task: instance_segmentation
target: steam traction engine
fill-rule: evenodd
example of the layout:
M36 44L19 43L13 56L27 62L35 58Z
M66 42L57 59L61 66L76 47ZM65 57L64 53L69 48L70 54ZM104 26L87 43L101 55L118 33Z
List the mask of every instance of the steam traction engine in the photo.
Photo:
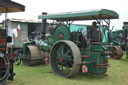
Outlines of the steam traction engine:
M7 51L7 42L11 42L11 38L7 36L6 31L7 30L1 29L0 32L0 85L3 85L6 81L7 80L13 80L14 73L13 72L13 65L14 59L13 58L13 54L11 50L11 49L10 47Z
M117 13L113 11L104 9L100 9L102 10L97 10L82 12L72 12L57 14L51 14L43 13L43 15L41 15L40 14L39 19L42 19L42 40L38 46L36 45L34 45L35 47L33 48L33 44L31 43L25 43L23 52L24 52L23 62L27 60L27 59L31 60L32 59L34 60L34 58L30 58L31 57L27 56L27 53L33 55L35 55L35 59L37 58L36 55L37 54L41 54L42 56L42 60L46 60L46 56L50 56L50 63L54 73L63 77L69 77L75 74L79 71L85 72L88 73L101 74L101 75L106 73L107 72L107 68L109 64L108 61L108 56L112 54L112 49L114 49L114 46L110 45L110 41L109 30L110 19L116 19L119 17ZM98 35L98 41L93 42L90 40L93 40L87 37L92 33L90 32L89 34L88 32L91 28L91 26L89 25L83 25L83 29L82 27L75 27L77 26L72 27L73 25L72 23L75 21L79 21L82 20L94 20L96 21L98 25L98 29L100 33L100 35ZM53 31L50 36L46 36L46 23L48 19L58 22L57 26L54 29L53 27ZM36 51L31 52L32 48L33 49L34 49L38 50Z

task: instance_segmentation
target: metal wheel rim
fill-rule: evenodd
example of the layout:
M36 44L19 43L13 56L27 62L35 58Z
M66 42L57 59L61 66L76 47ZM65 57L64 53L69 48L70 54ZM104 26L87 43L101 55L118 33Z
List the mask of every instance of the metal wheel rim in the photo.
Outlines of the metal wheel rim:
M53 46L50 53L50 63L53 70L55 74L59 75L63 77L69 77L75 74L79 71L80 67L81 58L80 54L80 50L79 49L72 41L64 40L59 40L61 41L57 41ZM62 55L56 54L61 52L59 51L62 51L62 46L63 48L63 52L64 52L63 55ZM65 73L65 68L66 66L66 72L68 67L69 72ZM62 66L60 70L59 65ZM66 49L68 49L68 51L64 51ZM61 59L64 58L64 59L62 62ZM69 58L70 56L70 60ZM57 59L58 57L59 59ZM60 61L58 60L60 59ZM67 47L64 47L65 46ZM61 46L61 49L60 48Z

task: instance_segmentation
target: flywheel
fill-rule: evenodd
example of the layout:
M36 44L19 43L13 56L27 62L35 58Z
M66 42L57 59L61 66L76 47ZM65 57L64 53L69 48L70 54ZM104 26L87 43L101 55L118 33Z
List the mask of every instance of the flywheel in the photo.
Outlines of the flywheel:
M59 40L61 41L57 41L52 47L50 54L50 63L53 70L55 74L59 75L63 77L69 77L75 74L79 71L80 67L81 58L80 51L76 44L71 41L65 40Z
M53 33L53 41L55 42L59 40L70 40L71 32L70 34L69 28L65 25L58 25L55 29Z

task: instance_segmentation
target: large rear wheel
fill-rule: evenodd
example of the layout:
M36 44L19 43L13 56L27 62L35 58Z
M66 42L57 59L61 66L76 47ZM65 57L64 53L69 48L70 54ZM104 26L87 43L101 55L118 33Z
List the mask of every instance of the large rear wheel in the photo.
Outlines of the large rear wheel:
M59 75L63 77L69 77L75 74L79 71L80 67L81 58L80 51L76 44L71 41L65 40L59 40L61 41L57 41L53 46L50 53L50 63L53 70L55 74Z

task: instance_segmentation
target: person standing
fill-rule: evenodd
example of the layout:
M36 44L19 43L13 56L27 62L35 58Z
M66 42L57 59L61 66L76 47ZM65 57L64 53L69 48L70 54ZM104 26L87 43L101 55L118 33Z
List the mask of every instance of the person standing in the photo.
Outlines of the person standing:
M96 22L95 21L91 24L93 25L88 29L88 39L92 40L90 41L93 42L100 42L101 40L101 33L99 28L98 27Z

